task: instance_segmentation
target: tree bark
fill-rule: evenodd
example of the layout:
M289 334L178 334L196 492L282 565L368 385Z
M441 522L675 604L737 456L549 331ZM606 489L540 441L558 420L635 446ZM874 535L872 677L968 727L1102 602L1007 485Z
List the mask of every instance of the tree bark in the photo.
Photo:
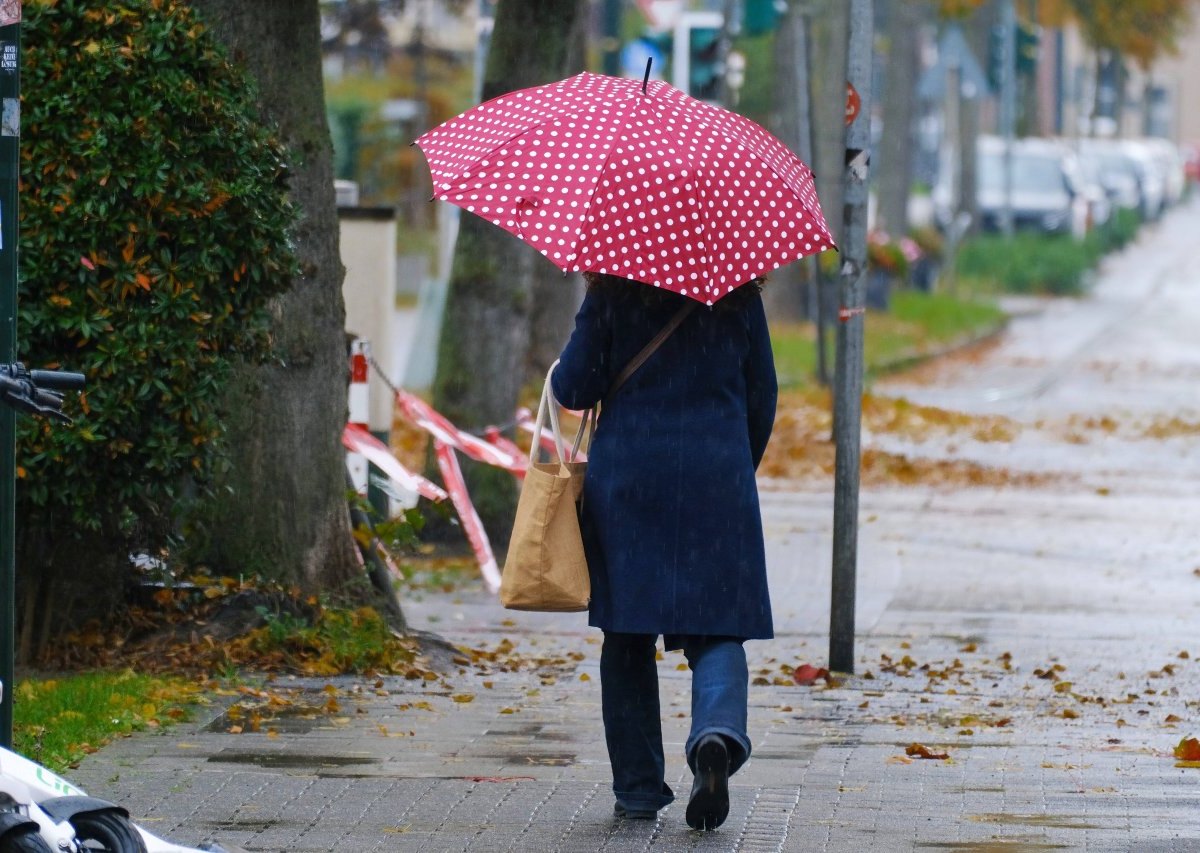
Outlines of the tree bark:
M220 500L214 510L210 560L225 572L255 574L294 584L308 591L348 591L362 577L350 531L340 436L347 417L347 357L341 287L344 271L340 261L332 166L332 148L324 103L317 0L192 0L195 8L257 83L262 118L276 126L290 157L290 189L301 214L294 237L303 273L273 307L273 357L267 365L243 367L228 398L230 466L222 479Z
M548 261L536 262L533 286L533 301L530 332L530 341L524 382L533 382L542 378L561 351L572 328L574 316L581 302L583 294L583 278L576 274L566 276ZM587 22L585 14L577 12L570 20L570 29L564 36L566 50L558 76L569 76L584 70L586 66Z
M807 53L807 22L798 3L789 3L778 21L774 45L775 78L781 84L773 88L772 132L812 168L812 106L810 97L810 71ZM769 286L764 289L764 302L769 318L781 321L798 321L810 315L810 290L813 286L813 262L802 261L786 265L770 274Z
M960 86L960 137L959 164L963 197L962 209L970 218L969 234L978 233L980 229L977 184L978 180L978 158L977 153L978 139L981 133L981 109L984 92L973 98L962 98ZM964 23L964 34L976 57L987 57L989 32L999 23L999 10L994 2L982 7ZM999 101L997 96L995 113L999 115Z
M885 92L882 107L883 134L880 140L880 163L878 169L879 225L893 236L906 234L909 227L907 206L912 182L912 163L914 144L914 118L916 114L916 80L919 68L919 39L917 34L923 22L924 3L919 0L896 0L889 6Z
M841 242L845 145L845 106L847 101L846 56L849 27L849 4L841 0L824 0L815 6L812 22L813 67L816 98L813 115L814 151L813 170L819 199L835 242Z
M531 318L530 343L524 380L526 384L541 381L552 363L557 359L573 328L573 319L583 298L584 282L580 274L565 275L548 262L536 263L533 287L534 293Z
M455 423L467 429L511 421L529 363L536 270L549 263L527 244L483 219L463 213L449 279L433 394L433 405ZM482 100L567 76L583 60L580 45L587 8L586 0L528 0L499 4L484 74ZM510 533L518 493L515 481L509 472L464 460L464 473L473 501L492 543L503 549Z

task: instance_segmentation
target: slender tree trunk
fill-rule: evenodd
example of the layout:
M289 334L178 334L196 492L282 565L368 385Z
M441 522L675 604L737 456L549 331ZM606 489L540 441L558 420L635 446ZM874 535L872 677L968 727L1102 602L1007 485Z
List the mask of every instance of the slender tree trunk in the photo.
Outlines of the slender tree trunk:
M970 217L969 233L977 233L980 227L977 197L977 145L981 130L980 108L984 93L979 93L975 98L960 98L960 171L963 196L963 209ZM993 3L983 7L964 23L964 34L976 57L987 57L988 39L991 30L999 21L999 8Z
M814 157L813 169L817 190L827 222L836 242L841 240L843 183L845 144L845 106L847 101L846 48L849 29L849 4L843 0L825 0L814 5L812 41L813 53L812 61L816 98L813 111Z
M227 572L255 573L293 583L309 590L339 590L361 575L350 532L340 437L347 415L347 367L337 221L332 181L332 150L324 103L317 0L192 0L195 7L257 83L262 117L276 126L290 156L290 189L302 213L295 237L303 274L274 306L274 357L268 365L243 368L228 401L231 468L223 477L221 497L214 514L211 560Z
M565 275L547 260L536 263L533 287L534 294L530 330L530 342L526 369L525 382L541 379L562 350L573 324L573 319L582 299L583 291L583 278L577 274ZM564 37L566 48L562 67L556 76L565 77L586 69L587 14L576 14L571 21L571 29Z
M509 422L512 418L528 365L537 266L549 263L524 242L480 218L463 213L450 275L433 392L433 406L465 429ZM566 76L580 60L579 39L588 6L585 0L526 0L498 4L482 88L482 100ZM517 493L515 481L509 472L464 460L464 472L472 499L493 544L503 548L510 534Z
M845 137L845 109L847 102L847 48L850 25L850 4L844 0L822 0L811 7L810 62L814 100L812 114L813 158L811 165L820 202L832 235L840 246L843 216ZM818 271L816 278L818 315L818 344L821 348L818 360L818 378L824 385L830 382L824 347L826 313L832 312L837 301L836 277Z
M785 145L812 167L810 81L806 50L806 22L799 4L790 2L778 22L774 47L775 79L780 82L773 90L773 131ZM809 315L810 293L815 277L808 274L814 264L803 260L785 266L771 273L769 286L764 290L764 299L769 316L774 320L797 321Z
M908 201L912 180L912 163L914 144L914 118L916 114L916 80L919 67L919 43L918 32L923 24L925 4L920 0L893 0L889 8L885 94L882 105L883 134L880 140L880 163L878 169L879 222L883 229L896 236L902 235L908 231Z

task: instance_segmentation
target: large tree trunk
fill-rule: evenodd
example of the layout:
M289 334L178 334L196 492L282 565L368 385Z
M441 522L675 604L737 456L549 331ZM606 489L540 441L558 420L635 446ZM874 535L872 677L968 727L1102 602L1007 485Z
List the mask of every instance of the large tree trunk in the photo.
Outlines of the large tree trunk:
M912 179L912 163L914 144L914 118L916 114L916 79L919 67L919 30L923 23L924 3L917 0L897 0L889 6L885 92L882 107L883 132L880 142L880 161L878 165L879 225L894 236L904 235L909 227L907 208Z
M583 294L583 279L579 274L565 275L550 263L543 261L536 264L533 286L533 298L527 366L526 381L533 381L542 377L561 351L568 337ZM562 35L566 49L558 76L568 76L584 70L586 66L586 14L576 13L570 23L571 31Z
M536 263L533 287L534 293L530 326L530 337L525 378L525 383L535 383L543 379L551 364L557 359L573 328L573 319L583 298L584 282L580 274L565 275L548 262Z
M449 283L433 391L433 406L465 429L511 421L528 365L537 266L549 263L524 242L477 216L462 214ZM484 101L513 90L553 81L569 74L581 55L578 45L587 7L585 0L525 0L499 4L484 75L482 97ZM464 462L464 471L472 499L492 542L502 549L510 534L517 493L514 477L507 472L481 464Z
M217 35L257 82L263 119L275 125L290 155L290 190L302 214L294 238L304 272L273 308L274 357L268 365L244 368L229 396L230 469L224 476L212 536L211 560L224 571L262 575L298 585L305 590L340 591L362 576L350 531L340 435L347 417L347 358L341 285L344 272L339 255L332 168L332 145L325 115L317 0L192 0Z

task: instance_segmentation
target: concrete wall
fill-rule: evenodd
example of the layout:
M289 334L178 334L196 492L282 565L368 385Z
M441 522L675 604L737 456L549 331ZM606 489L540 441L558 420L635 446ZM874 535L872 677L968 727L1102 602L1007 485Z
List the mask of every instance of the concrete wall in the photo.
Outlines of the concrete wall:
M1170 104L1172 111L1171 139L1180 144L1200 144L1200 13L1194 12L1192 29L1180 41L1178 55L1161 60L1151 72L1156 83L1166 85L1170 92Z
M339 207L341 260L346 269L343 291L346 313L345 328L348 333L368 340L379 363L385 367L391 362L389 355L395 346L396 282L396 217L393 208ZM389 432L392 425L393 403L391 395L377 377L372 377L370 388L370 429L375 432ZM398 377L388 377L398 382Z

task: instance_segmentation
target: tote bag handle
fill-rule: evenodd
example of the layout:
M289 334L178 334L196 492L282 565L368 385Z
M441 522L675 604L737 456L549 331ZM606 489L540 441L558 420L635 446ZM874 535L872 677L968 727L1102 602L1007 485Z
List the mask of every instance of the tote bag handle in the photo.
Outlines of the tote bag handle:
M541 452L541 434L548 411L549 419L559 463L575 461L581 448L586 452L590 442L590 436L594 428L596 417L594 408L587 409L568 455L561 429L558 409L559 405L553 394L551 380L554 369L559 363L556 359L547 372L534 426L530 457L533 462ZM588 438L585 443L585 432Z

